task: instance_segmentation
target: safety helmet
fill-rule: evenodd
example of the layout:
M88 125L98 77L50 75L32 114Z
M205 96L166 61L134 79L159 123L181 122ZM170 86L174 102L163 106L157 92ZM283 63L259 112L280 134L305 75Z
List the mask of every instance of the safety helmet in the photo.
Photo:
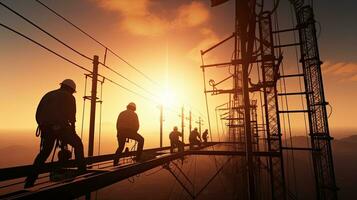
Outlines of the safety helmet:
M75 82L71 79L67 79L63 80L60 84L61 85L65 85L73 89L75 93L76 91L76 86Z
M179 130L178 129L177 125L176 127L175 125L173 129L175 130L173 131L175 131Z
M128 109L130 109L130 108L135 111L136 109L136 104L134 102L130 102L127 106Z

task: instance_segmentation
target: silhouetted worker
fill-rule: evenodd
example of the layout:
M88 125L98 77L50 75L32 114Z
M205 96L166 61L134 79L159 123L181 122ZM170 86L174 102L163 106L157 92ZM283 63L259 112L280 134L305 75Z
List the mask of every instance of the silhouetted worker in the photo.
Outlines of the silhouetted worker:
M197 129L198 128L193 128L195 129L191 131L189 136L190 148L190 149L196 145L201 146L201 138L199 133Z
M33 186L44 163L50 154L56 141L58 140L63 144L70 144L74 149L79 172L82 172L86 170L86 166L84 161L83 146L81 140L75 132L76 112L76 102L73 94L76 90L76 85L72 79L65 79L61 84L59 89L49 92L42 98L37 108L36 115L36 120L38 124L38 132L35 134L41 136L41 144L40 151L34 161L33 168L25 182L25 188L31 187Z
M176 148L177 146L178 150L179 151L183 151L184 149L184 143L178 139L180 138L178 137L182 137L182 133L178 131L178 130L177 126L174 126L173 131L169 134L170 144L171 144L170 148L170 152L173 153L175 147Z
M132 102L127 105L127 110L124 111L119 114L117 121L117 133L118 147L116 151L116 157L114 160L114 165L118 165L119 161L119 154L124 150L126 139L132 139L138 142L137 153L135 160L140 161L141 156L144 144L144 139L139 133L138 135L139 126L139 122L137 114L135 113L136 109L136 104Z
M206 130L202 133L202 138L205 143L207 143L208 135L208 129L204 129Z

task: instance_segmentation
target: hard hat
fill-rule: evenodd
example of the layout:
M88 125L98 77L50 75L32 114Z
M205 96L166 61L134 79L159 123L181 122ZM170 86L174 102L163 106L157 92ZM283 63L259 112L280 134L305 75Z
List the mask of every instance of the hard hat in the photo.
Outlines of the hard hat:
M74 81L70 79L66 79L64 80L59 84L64 85L65 85L71 88L75 91L76 91L76 85Z
M178 130L178 127L176 126L175 125L173 129L175 130Z
M134 109L135 111L136 109L136 104L134 102L130 102L127 106L128 109L129 107Z

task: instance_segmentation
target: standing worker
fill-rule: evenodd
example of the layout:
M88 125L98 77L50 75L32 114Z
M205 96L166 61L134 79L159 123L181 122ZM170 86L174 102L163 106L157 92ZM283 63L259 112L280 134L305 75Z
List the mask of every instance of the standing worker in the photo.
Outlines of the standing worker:
M75 98L72 94L76 92L76 85L72 79L66 79L60 83L60 88L47 93L41 100L37 108L36 115L36 120L38 124L38 128L36 134L37 136L41 135L41 142L40 151L34 161L32 169L25 182L25 189L33 186L44 163L50 154L56 141L58 141L62 143L71 145L74 149L79 172L83 172L87 169L84 160L83 145L81 140L76 133L75 128L76 116L76 103Z
M169 134L170 144L171 144L170 148L170 152L173 153L174 149L174 148L178 147L178 151L182 152L183 150L184 152L184 143L179 140L179 137L182 137L182 133L178 131L178 130L177 126L174 126L173 131Z
M141 156L144 144L144 139L139 133L138 135L139 125L139 120L137 114L135 113L136 109L136 104L132 102L127 105L127 109L119 114L117 121L117 133L118 147L115 154L114 163L115 167L119 162L119 154L124 150L126 139L132 139L138 142L137 153L135 160L139 161Z
M190 149L191 149L195 146L193 145L198 145L200 148L201 144L201 138L197 128L194 128L194 130L190 132L189 139L190 145Z
M206 130L202 133L202 138L205 144L206 142L207 144L208 134L208 129L204 129Z

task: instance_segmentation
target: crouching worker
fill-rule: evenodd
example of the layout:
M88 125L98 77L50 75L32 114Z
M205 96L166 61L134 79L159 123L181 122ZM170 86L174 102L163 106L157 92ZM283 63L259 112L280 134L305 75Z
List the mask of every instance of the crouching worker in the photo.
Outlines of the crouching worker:
M38 124L38 129L36 135L41 135L41 144L40 151L34 161L32 169L25 182L25 188L32 187L34 184L43 165L52 151L54 144L58 141L61 143L70 145L74 148L77 166L79 171L83 172L87 169L84 160L83 145L81 140L75 132L76 110L76 102L73 94L76 90L76 86L73 80L69 79L65 79L60 85L59 89L49 92L42 98L37 108L36 115L36 120Z
M124 150L126 139L132 139L138 142L137 152L135 160L140 161L141 156L143 149L144 143L144 139L139 133L138 135L139 126L139 122L137 114L135 113L136 109L136 104L132 102L127 105L127 109L119 114L117 121L117 133L118 147L116 151L116 156L114 159L114 166L118 165L119 161L119 157L120 153Z
M179 137L182 137L182 133L178 131L178 129L176 125L173 129L173 131L169 134L170 144L171 144L170 148L170 152L173 153L174 149L175 148L177 147L180 152L184 150L184 143L180 141Z
M208 136L208 129L204 129L206 130L202 133L202 138L205 144L206 142L207 144Z
M200 148L201 144L201 141L202 143L200 135L197 129L198 128L194 128L194 130L190 132L189 139L190 145L190 149L191 149L196 145L198 145Z

